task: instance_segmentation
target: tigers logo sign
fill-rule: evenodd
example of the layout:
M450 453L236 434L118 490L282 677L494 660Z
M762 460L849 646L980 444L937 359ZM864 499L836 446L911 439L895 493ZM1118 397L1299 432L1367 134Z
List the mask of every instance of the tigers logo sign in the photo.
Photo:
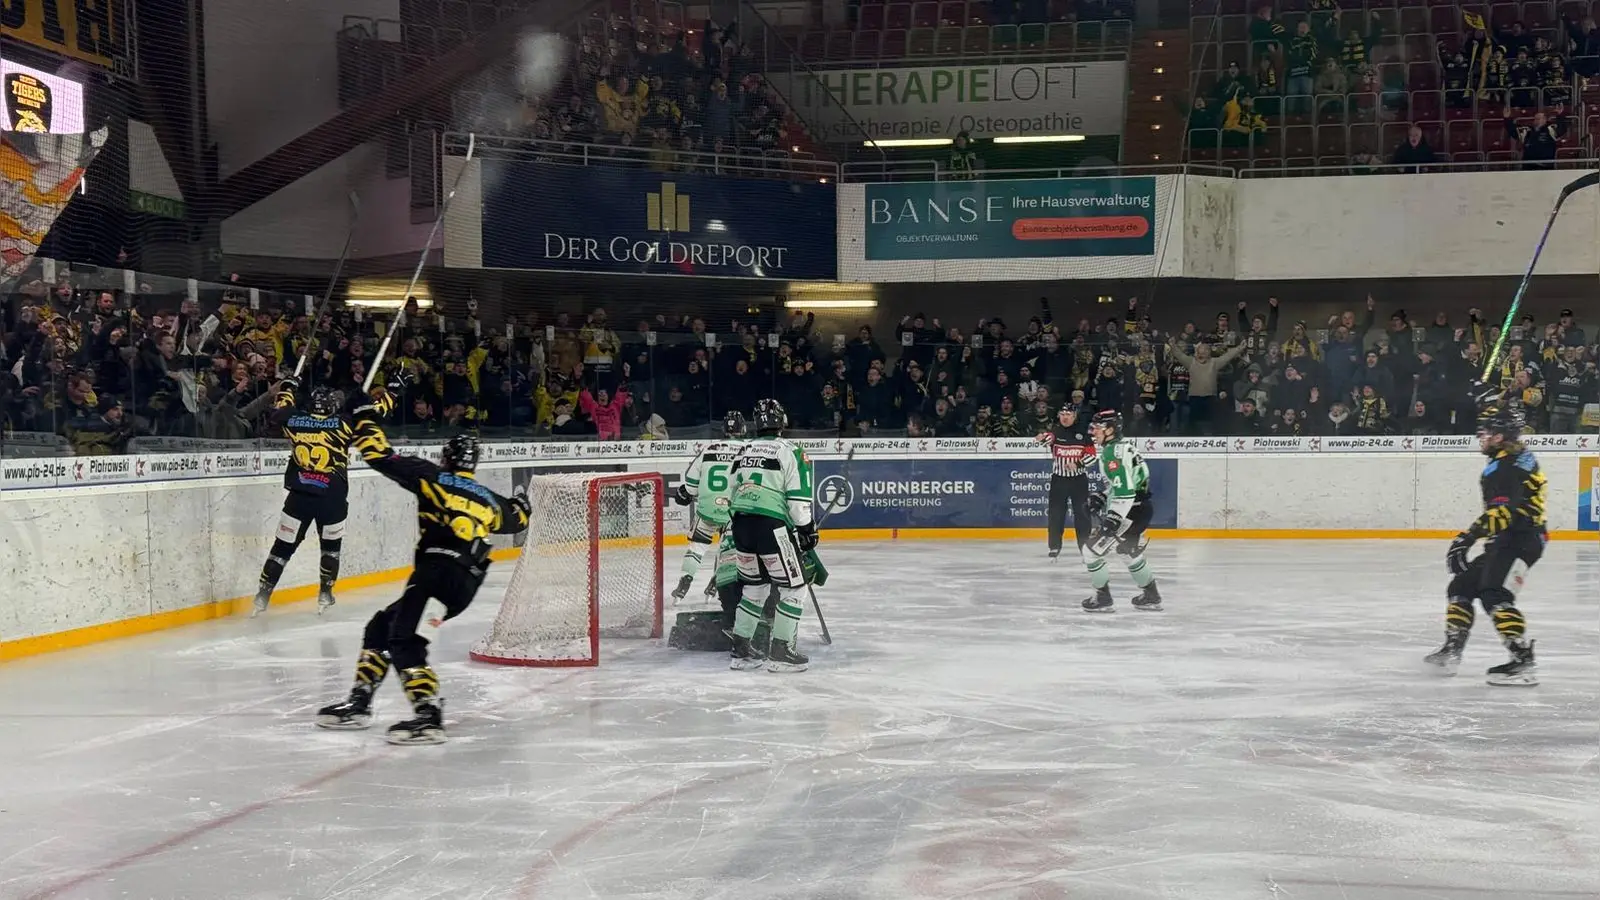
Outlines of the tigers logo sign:
M68 57L107 68L118 68L126 63L125 14L124 3L113 0L3 0L0 4L0 35L58 56Z

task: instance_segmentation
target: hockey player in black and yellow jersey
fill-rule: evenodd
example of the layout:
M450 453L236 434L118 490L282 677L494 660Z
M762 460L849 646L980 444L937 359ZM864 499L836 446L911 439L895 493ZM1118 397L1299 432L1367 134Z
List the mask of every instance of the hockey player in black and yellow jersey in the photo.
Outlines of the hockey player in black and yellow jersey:
M356 412L358 422L355 445L369 466L417 496L419 536L414 557L414 570L399 599L374 615L366 626L355 681L347 701L321 708L317 725L333 729L361 729L371 724L371 699L391 666L400 671L405 694L413 707L414 717L391 726L386 737L392 743L439 743L445 740L438 678L426 660L429 641L417 633L420 627L434 628L468 608L484 578L489 562L489 535L518 533L529 525L529 507L525 498L503 498L474 479L480 449L475 437L459 434L444 446L441 466L422 459L395 454L375 421L363 415L364 407Z
M1541 557L1547 538L1546 513L1546 479L1533 453L1519 443L1524 422L1520 411L1494 405L1485 409L1478 418L1480 449L1490 459L1480 478L1484 510L1471 525L1451 542L1446 564L1453 577L1447 590L1446 637L1443 647L1425 660L1447 674L1455 674L1474 621L1473 601L1478 599L1511 655L1510 662L1487 669L1488 684L1528 686L1537 684L1533 641L1527 637L1525 618L1514 603L1530 568ZM1470 548L1479 540L1485 541L1483 553L1469 561Z
M291 455L284 474L286 497L275 540L261 573L251 615L255 618L267 609L272 593L290 559L313 523L317 526L320 549L318 611L319 615L335 603L332 588L338 577L342 539L348 512L348 447L354 437L354 420L338 411L337 395L331 389L320 386L312 390L306 410L298 410L295 399L296 381L285 378L276 399L272 420L291 443Z

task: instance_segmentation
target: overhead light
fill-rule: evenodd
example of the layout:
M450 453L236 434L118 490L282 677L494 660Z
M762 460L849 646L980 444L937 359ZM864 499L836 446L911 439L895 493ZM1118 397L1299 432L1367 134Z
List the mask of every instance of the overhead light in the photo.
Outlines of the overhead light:
M351 280L347 288L346 305L380 309L399 309L405 301L408 281L404 279L359 278ZM412 293L420 309L432 308L433 304L426 284L419 281Z
M870 140L864 142L865 147L873 149L883 149L913 147L943 146L952 144L953 140L949 138L927 138L923 139L904 139Z
M829 183L828 178L824 177L820 177L817 181L821 184L825 184Z
M792 145L791 152L797 153L800 152L800 147L797 145Z
M847 299L816 299L790 298L785 301L785 307L791 309L806 309L810 310L825 309L870 309L878 307L878 300L869 298Z
M1156 74L1164 74L1164 67L1157 67L1152 71Z
M727 231L727 226L721 219L712 219L708 221L706 226L708 231L717 232L723 232Z
M997 137L993 139L996 144L1055 143L1060 142L1080 142L1087 139L1084 135L1071 134L1073 135L1028 135Z
M788 293L792 296L843 296L852 298L872 295L872 286L859 283L819 281L795 281L788 284Z

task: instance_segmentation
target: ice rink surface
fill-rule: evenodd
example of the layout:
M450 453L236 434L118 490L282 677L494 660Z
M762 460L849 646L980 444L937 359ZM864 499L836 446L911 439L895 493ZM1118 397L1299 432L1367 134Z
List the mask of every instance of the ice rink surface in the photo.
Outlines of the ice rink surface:
M1419 658L1441 642L1443 542L1155 542L1149 554L1168 600L1165 614L1136 613L1125 604L1132 587L1119 575L1115 616L1082 614L1087 579L1073 560L1051 564L1034 542L823 543L833 579L820 593L836 644L821 648L808 610L801 636L814 664L804 675L728 672L722 655L681 653L647 641L604 648L598 670L512 670L465 661L493 614L512 566L500 564L477 604L434 645L452 742L438 747L389 747L381 729L406 712L398 686L384 684L373 731L335 734L311 727L312 710L345 695L364 620L395 587L348 593L327 620L305 605L0 666L0 898L659 898L663 900L1018 898L1237 900L1545 900L1600 897L1600 544L1554 543L1531 575L1522 605L1538 643L1541 687L1489 688L1481 671L1505 656L1481 614L1461 675L1449 680L1426 674Z

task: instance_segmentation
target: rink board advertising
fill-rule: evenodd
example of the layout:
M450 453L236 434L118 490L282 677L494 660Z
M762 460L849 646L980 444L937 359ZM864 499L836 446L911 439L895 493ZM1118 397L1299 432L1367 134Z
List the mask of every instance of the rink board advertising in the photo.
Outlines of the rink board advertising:
M865 189L865 259L869 261L1153 256L1156 215L1156 179L1152 177L952 181L866 184Z
M847 475L843 460L816 460L815 467L816 515L829 511L828 528L1041 528L1046 526L1050 478L1050 459L1035 459L973 460L851 460ZM1147 459L1154 512L1151 528L1177 528L1177 459Z
M569 166L538 162L487 160L483 162L482 266L489 268L535 269L634 274L833 280L837 274L835 185L822 183L642 171L602 166Z
M1579 460L1578 497L1578 516L1577 529L1581 531L1600 531L1600 508L1595 501L1600 500L1600 461L1593 458L1584 458Z
M1127 66L1123 61L1104 61L861 69L774 73L767 76L805 122L820 130L825 143L854 143L877 139L952 138L964 130L974 139L1035 134L1111 135L1123 132Z

